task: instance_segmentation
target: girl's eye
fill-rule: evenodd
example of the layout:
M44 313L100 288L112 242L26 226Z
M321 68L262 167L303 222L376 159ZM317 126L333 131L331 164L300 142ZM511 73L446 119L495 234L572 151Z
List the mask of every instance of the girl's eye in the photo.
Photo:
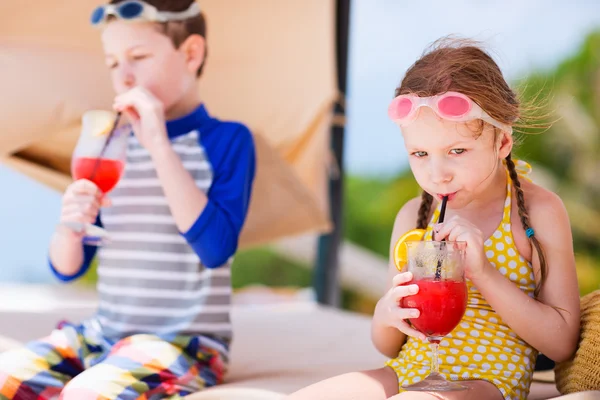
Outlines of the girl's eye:
M109 69L113 69L117 67L118 64L116 63L111 63L107 64L107 66Z
M147 56L149 55L141 54L140 55L136 55L132 56L133 60L142 60L149 57Z
M462 154L466 152L466 149L455 149L451 150L451 153L454 154L458 155Z
M412 152L414 153L410 154L416 157L419 158L423 157L427 155L427 153L423 151L415 151L417 152Z

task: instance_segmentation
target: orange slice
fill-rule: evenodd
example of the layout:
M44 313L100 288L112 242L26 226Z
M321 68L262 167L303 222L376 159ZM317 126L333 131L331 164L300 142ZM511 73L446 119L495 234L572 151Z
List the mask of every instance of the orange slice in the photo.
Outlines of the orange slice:
M412 241L420 241L424 236L426 231L423 229L414 229L407 232L400 237L396 243L394 250L394 262L396 267L400 272L403 268L407 261L407 247L405 246L405 242Z
M107 135L111 130L115 120L116 114L113 112L102 110L91 110L84 113L82 118L83 128L89 135L96 137Z

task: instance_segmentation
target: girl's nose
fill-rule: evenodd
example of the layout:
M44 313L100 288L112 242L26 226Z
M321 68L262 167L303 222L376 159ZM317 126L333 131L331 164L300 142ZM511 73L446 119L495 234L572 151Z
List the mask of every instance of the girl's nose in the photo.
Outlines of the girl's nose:
M434 184L443 184L452 181L453 176L449 168L445 167L444 165L438 164L433 164L431 170L431 179Z

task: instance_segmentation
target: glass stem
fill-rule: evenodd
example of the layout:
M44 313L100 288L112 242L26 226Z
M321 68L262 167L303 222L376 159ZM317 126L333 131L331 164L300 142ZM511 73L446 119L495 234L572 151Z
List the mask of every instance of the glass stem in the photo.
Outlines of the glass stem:
M436 341L431 341L430 344L432 351L432 353L431 374L438 375L439 375L439 366L438 353L438 349L439 343Z

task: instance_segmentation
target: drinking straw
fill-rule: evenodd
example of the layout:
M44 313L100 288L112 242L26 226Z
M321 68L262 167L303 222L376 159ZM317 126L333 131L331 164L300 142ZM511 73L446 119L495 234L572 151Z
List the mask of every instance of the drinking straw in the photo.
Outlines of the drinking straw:
M89 180L93 181L98 169L102 158L113 136L122 114L120 111L116 115L115 120L111 129L105 142L98 158L97 159L91 174Z
M442 201L439 218L438 219L438 223L443 223L444 221L445 214L447 201L448 201L448 196L444 196L442 200ZM442 258L438 259L435 275L435 280L440 280L441 278L441 270ZM442 239L442 242L445 242L445 239Z

